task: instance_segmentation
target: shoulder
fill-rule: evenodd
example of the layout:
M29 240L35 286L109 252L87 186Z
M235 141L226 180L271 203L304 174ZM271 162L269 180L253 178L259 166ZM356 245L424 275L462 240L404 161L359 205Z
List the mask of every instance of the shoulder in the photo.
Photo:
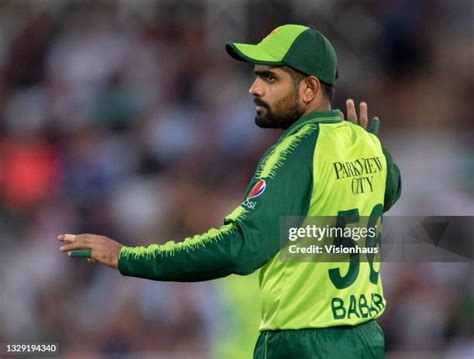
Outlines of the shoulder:
M311 166L311 158L312 158L318 134L319 128L318 124L308 124L303 126L293 133L280 139L266 155L258 169L258 174L260 178L269 177L273 177L280 168L284 167L286 168L303 167L305 163ZM305 161L306 157L308 161Z

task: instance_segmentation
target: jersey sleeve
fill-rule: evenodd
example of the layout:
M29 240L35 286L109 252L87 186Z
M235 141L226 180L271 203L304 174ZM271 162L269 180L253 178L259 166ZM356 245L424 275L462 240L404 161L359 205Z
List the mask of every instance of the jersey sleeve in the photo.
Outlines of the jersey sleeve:
M269 150L260 163L256 173L249 185L243 201L224 221L224 225L216 229L211 229L206 233L194 236L177 243L171 241L161 245L153 244L146 247L122 247L119 258L119 270L124 275L166 281L198 281L214 279L233 274L248 275L262 266L280 250L280 216L304 216L308 210L312 187L312 160L317 133L317 126L308 125L293 135L283 138Z
M398 167L394 162L391 155L387 149L383 147L383 152L385 156L387 165L387 171L386 186L384 200L384 212L388 211L396 202L400 198L402 185L401 182L401 176L400 171Z

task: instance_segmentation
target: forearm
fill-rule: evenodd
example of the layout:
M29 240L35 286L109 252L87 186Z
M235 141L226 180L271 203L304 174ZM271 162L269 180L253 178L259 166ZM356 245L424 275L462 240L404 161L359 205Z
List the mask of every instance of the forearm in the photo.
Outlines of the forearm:
M267 259L271 257L271 253L266 253L266 250L255 241L250 240L249 234L236 223L231 223L216 229L212 229L204 234L192 237L180 243L169 242L163 245L151 245L147 247L122 247L119 258L119 270L124 275L164 281L173 281L188 282L209 280L224 277L230 274L247 274L252 272L260 266L264 264Z

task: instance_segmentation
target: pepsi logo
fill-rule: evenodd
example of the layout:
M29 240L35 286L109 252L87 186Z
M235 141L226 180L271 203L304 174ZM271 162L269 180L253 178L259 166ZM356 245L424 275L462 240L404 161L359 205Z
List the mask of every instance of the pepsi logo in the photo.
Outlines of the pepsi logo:
M247 199L251 199L259 196L265 191L266 187L266 181L264 180L259 180L254 186L250 192L247 197Z

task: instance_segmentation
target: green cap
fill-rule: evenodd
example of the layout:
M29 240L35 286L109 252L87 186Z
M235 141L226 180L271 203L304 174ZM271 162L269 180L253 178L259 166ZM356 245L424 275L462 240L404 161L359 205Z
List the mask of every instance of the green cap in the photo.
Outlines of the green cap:
M317 30L307 26L288 24L276 28L258 44L226 43L226 49L229 55L238 60L257 64L277 66L287 66L307 75L314 75L322 82L332 85L334 85L338 76L337 73L337 59L335 51L328 39Z

